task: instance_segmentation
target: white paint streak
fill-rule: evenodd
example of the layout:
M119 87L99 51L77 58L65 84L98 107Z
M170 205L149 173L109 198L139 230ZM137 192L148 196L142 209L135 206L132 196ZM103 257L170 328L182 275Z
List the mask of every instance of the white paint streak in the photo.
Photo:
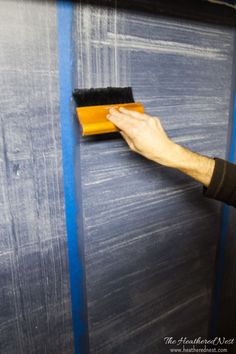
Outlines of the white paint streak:
M120 48L137 51L141 50L146 52L169 54L180 55L192 57L201 57L206 59L223 60L227 59L227 54L216 48L207 47L203 47L186 43L171 41L157 40L142 38L137 36L129 35L117 34L115 38L114 33L108 33L108 36L106 40L93 41L94 45L101 46L112 46L116 37L116 42L119 47Z

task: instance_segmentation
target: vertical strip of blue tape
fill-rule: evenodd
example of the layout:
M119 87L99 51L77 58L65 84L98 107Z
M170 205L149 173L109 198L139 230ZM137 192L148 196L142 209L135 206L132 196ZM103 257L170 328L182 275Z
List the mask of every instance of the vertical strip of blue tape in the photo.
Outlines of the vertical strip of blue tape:
M76 354L81 353L80 348L80 341L84 334L86 327L82 320L83 305L82 276L82 266L79 254L78 244L77 211L74 165L74 152L76 140L75 133L73 127L73 118L71 112L72 76L72 33L73 5L71 1L63 1L57 0L58 32L58 47L59 69L60 95L60 106L61 130L64 186L66 221L68 244L69 265L72 309L72 316L74 336L74 348Z
M223 274L224 270L225 252L226 241L228 229L229 217L229 206L224 204L223 208L221 229L220 236L219 246L218 259L216 269L216 281L214 298L212 319L211 324L211 336L214 337L217 335L217 327L219 320L219 316L221 297ZM236 146L236 92L234 96L233 118L231 135L230 142L229 152L228 157L229 161L233 163L235 162Z
M230 154L229 158L231 162L235 162L236 158L236 93L235 91L234 100L234 118L232 130L232 134L231 145Z

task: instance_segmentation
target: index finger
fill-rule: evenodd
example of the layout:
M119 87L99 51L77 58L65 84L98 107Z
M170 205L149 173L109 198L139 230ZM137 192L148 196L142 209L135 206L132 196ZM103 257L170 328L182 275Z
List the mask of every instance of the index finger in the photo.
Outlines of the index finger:
M130 110L124 107L120 107L119 110L120 112L125 114L129 116L130 117L135 118L139 120L146 120L149 116L144 113L141 113L134 110Z
M131 135L131 131L133 127L134 126L130 123L129 119L124 118L126 117L121 117L123 118L113 115L109 114L108 116L107 114L107 119L109 120L121 130L125 132L127 135Z

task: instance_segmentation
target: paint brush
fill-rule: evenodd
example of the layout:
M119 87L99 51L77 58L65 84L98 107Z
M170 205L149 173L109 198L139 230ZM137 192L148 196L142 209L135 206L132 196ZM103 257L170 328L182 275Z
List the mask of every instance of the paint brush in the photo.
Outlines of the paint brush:
M73 95L76 105L77 117L82 128L82 136L116 132L118 129L115 125L106 118L110 108L114 108L118 109L122 107L142 113L145 111L142 103L134 101L133 93L131 87L109 87L105 88L77 89L73 90Z

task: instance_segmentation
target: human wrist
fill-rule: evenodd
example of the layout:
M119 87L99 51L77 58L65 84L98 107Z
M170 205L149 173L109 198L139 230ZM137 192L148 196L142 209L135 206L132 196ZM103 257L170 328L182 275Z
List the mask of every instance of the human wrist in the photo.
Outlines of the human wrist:
M214 170L215 164L215 160L211 158L195 153L181 146L182 145L175 144L175 147L173 157L173 161L171 167L175 168L186 174L190 176L201 183L207 187L210 183Z
M152 158L151 159L155 162L167 167L178 168L179 162L179 157L181 153L179 146L170 139L165 143L165 149L160 151L159 144L157 144L157 147Z
M186 149L182 146L176 143L174 143L172 149L172 156L171 165L170 167L181 170L184 169L188 168L189 164L190 157L189 155L190 151Z

